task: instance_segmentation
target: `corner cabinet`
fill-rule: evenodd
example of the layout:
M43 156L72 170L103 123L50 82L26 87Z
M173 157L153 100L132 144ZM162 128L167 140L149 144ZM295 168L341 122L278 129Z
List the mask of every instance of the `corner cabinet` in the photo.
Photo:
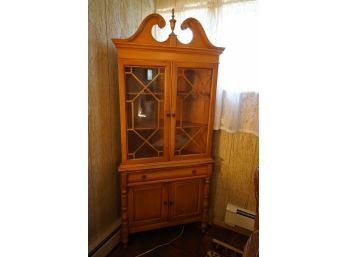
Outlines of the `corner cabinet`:
M153 14L146 17L135 34L128 39L113 39L117 52L120 105L122 161L118 169L121 179L121 205L122 218L121 237L123 244L127 246L129 233L169 226L200 221L204 231L208 220L209 187L213 161L211 153L215 96L219 57L224 48L213 46L209 41L200 23L195 18L188 18L181 25L181 29L191 28L193 37L189 44L182 44L174 33L175 21L173 12L170 24L172 32L166 41L160 43L154 39L151 32L154 24L162 28L167 24L161 15Z

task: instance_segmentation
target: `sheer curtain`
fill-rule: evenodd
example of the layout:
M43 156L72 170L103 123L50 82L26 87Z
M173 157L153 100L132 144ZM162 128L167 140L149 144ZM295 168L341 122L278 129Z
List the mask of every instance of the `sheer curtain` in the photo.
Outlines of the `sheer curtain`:
M181 31L180 26L183 21L189 17L193 17L200 21L205 30L210 41L216 46L221 46L226 48L220 57L219 75L218 82L214 129L223 129L230 132L243 132L252 133L258 136L258 109L259 97L257 85L257 51L256 47L257 33L256 1L211 0L202 1L192 0L157 0L155 7L156 12L161 14L168 22L171 17L171 9L175 8L175 18L177 21L175 32L181 42L186 43L190 42L192 35L190 29ZM154 36L161 41L166 40L170 32L169 25L164 29L154 28Z

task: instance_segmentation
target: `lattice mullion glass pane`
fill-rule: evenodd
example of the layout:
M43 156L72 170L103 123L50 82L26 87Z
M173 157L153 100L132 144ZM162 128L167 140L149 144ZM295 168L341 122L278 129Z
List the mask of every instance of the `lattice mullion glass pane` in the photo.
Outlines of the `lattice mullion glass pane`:
M180 148L182 149L188 146L189 145L194 145L198 148L200 148L198 141L197 143L195 136L196 138L197 134L202 130L199 128L191 128L187 129L181 129L183 132L188 138L187 142Z
M158 109L158 101L151 95L142 95L142 94L134 100L134 128L137 129L144 129L148 129L157 128L158 126L158 114L159 116Z
M156 131L149 140L149 142L159 153L160 151L162 155L163 153L163 149L164 143L163 138L164 140L164 134L163 129L160 129Z
M126 74L125 78L126 90L127 96L127 100L133 99L140 91L144 89L144 87L136 78L131 72L130 74Z
M163 156L163 152L164 148L163 143L163 127L164 107L165 67L137 66L132 66L130 65L125 67L125 86L127 129L128 159L132 159Z
M176 124L175 147L174 154L179 155L198 154L206 152L207 140L207 131L209 119L210 97L210 93L212 78L212 69L201 69L179 68L177 73L178 75L177 79Z
M158 68L156 67L132 67L132 73L145 85L155 77L157 76L158 72Z
M144 143L144 141L140 136L136 134L134 130L130 130L127 132L128 142L127 140L128 149L128 153L130 154L134 154L137 149Z
M188 143L190 139L188 135L181 129L176 129L175 144L175 150L179 150L183 147Z
M159 101L158 107L158 111L157 109L159 115L158 116L158 121L157 119L158 124L158 128L164 128L164 101Z
M127 128L132 128L133 130L134 126L133 117L135 116L133 115L134 109L134 105L132 101L127 101L126 104L127 114L126 112L127 118Z
M164 98L164 78L165 78L164 74L158 74L158 76L152 80L152 81L147 84L147 90L151 93L153 93L156 98L160 100L163 100Z
M144 144L135 154L135 158L143 158L154 157L158 157L158 151L157 151L147 144Z
M206 148L206 147L207 128L189 128L185 129L185 132L190 135L190 139L189 142L181 149L184 151L192 152L192 153L196 151L199 153L204 152ZM193 149L197 149L195 151L191 150Z

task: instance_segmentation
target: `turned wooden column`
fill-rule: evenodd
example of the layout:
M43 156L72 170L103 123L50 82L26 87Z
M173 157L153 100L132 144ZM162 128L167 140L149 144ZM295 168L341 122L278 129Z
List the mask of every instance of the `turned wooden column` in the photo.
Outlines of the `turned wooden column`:
M121 173L121 215L122 219L121 228L121 240L124 247L127 247L128 243L128 233L129 235L128 226L128 211L127 192L127 174L123 173L122 175Z
M208 215L209 201L209 197L210 181L210 177L206 177L208 178L205 178L204 188L203 205L202 219L201 228L203 232L205 232L207 227L208 219Z

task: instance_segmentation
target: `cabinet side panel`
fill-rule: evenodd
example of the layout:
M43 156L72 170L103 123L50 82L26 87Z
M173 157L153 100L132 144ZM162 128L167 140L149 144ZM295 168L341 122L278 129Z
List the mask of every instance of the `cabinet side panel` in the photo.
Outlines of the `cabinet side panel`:
M123 61L119 59L118 62L118 76L119 94L119 98L120 120L121 143L122 161L123 162L125 162L127 158L126 159L127 154L127 150L126 129L125 122L126 118L125 113L126 112L125 105L125 96L124 75L124 66Z

